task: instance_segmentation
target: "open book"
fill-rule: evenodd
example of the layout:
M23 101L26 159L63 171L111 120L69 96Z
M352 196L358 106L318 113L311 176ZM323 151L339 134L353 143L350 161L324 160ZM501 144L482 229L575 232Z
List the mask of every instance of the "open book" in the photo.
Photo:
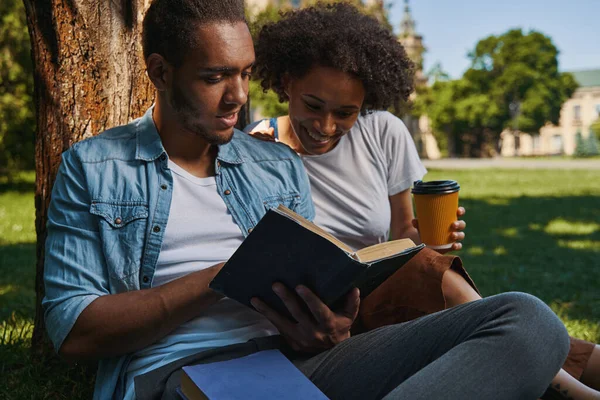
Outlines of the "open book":
M362 299L368 295L423 248L424 244L416 246L411 239L402 239L378 244L354 251L348 246L318 226L281 205L267 212L213 280L210 284L210 288L252 308L249 300L253 297L260 298L273 308L283 314L290 316L284 304L272 290L272 283L280 282L292 290L301 283L310 289L326 304L333 309L340 306L346 294L354 287L359 288Z

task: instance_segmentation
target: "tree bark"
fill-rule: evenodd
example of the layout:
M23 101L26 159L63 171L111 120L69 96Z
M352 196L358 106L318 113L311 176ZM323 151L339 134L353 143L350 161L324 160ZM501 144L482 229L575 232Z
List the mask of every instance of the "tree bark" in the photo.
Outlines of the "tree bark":
M47 213L51 190L61 158L61 153L80 140L97 134L108 128L126 123L142 114L153 102L154 90L146 75L141 45L142 18L150 0L123 0L101 1L69 0L24 0L31 41L34 66L34 91L37 124L36 133L36 186L35 193L37 248L36 283L36 313L32 344L34 350L44 352L48 349L41 301L44 295L43 276Z

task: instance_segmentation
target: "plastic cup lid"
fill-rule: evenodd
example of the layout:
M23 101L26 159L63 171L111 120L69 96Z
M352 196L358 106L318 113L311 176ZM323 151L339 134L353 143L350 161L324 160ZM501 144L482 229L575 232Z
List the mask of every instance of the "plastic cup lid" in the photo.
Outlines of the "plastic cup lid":
M457 182L453 180L449 180L431 181L426 182L419 180L414 182L412 192L414 194L447 194L454 193L460 190L460 186Z

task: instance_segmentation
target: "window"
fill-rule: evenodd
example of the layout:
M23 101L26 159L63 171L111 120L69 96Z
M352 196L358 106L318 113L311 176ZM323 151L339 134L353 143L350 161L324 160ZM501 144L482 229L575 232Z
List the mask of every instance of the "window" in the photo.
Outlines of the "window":
M573 109L574 120L576 121L580 121L581 119L581 106L579 105L575 105Z
M596 116L599 117L600 117L600 104L596 104L595 106Z
M557 134L552 137L552 153L557 154L561 154L563 151L563 139L561 134Z
M540 142L541 144L540 135L538 134L532 136L532 148L534 152L536 152L540 150Z

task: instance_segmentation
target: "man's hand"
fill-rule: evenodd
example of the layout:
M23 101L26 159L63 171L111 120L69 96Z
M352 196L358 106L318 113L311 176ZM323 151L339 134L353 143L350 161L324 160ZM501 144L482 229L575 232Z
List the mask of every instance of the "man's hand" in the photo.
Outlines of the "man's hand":
M453 243L451 248L447 249L439 250L435 250L442 254L452 251L454 251L462 249L462 243L459 243L465 238L465 234L463 231L466 227L466 222L462 220L458 220L452 224L451 228L453 231L452 235L452 239L456 241ZM457 209L457 215L459 218L465 215L466 212L463 206ZM418 230L418 220L413 218L412 222L413 226Z
M360 301L359 290L355 288L347 295L345 305L342 310L334 312L317 297L311 290L301 285L295 288L297 295L280 283L274 283L273 288L274 292L279 296L297 322L292 321L270 308L258 298L253 298L251 302L253 306L276 326L280 333L284 337L294 350L303 352L314 353L328 349L350 337L350 329L358 313ZM311 313L306 313L301 301L304 301Z

